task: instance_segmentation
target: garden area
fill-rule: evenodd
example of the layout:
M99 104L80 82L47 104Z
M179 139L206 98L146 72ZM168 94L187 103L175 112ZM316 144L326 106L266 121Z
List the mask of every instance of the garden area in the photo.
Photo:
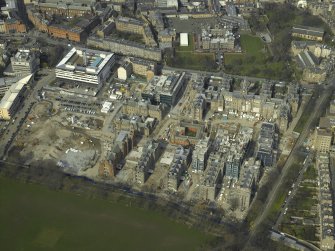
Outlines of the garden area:
M298 8L288 3L283 4L271 3L265 3L263 9L258 9L252 12L248 20L252 30L252 34L259 32L267 32L268 29L272 36L272 43L267 46L261 39L253 35L241 35L240 39L240 43L242 50L242 54L237 54L225 53L225 68L227 72L233 74L282 80L286 81L297 80L301 77L301 72L297 68L291 57L290 52L292 38L291 33L292 26L297 25L301 25L317 27L321 27L325 29L325 44L332 44L331 39L333 35L329 27L325 24L321 18L312 15L309 11Z
M166 57L166 64L171 67L182 68L194 70L198 70L215 72L217 68L217 64L215 62L215 58L214 53L202 53L194 51L194 39L193 35L189 35L188 42L189 40L189 46L176 46L174 54Z
M317 183L310 181L315 181L317 177L317 173L314 165L310 165L304 174L304 178L301 183L296 194L291 202L288 206L287 214L286 214L280 227L280 231L290 234L304 240L309 241L318 241L317 232L319 220L317 209L318 200L317 197Z
M245 34L240 35L240 44L242 49L242 53L225 53L224 56L225 71L230 74L256 77L274 79L281 79L285 80L289 77L284 75L287 73L287 66L284 61L280 61L276 62L272 60L272 57L267 46L262 41L259 37L251 35Z

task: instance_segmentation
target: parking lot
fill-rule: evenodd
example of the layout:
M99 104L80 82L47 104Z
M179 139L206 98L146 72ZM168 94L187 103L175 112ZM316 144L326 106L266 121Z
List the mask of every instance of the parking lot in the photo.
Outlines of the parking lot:
M208 28L206 27L211 26L213 27L218 24L223 25L225 24L223 20L219 17L213 17L211 18L198 18L194 19L192 18L184 20L183 20L179 18L169 18L168 21L169 25L176 30L177 33L183 32L194 33L198 33L204 28Z

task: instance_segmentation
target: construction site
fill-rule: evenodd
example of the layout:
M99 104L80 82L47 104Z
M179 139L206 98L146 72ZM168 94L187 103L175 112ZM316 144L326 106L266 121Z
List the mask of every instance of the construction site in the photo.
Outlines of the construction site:
M36 104L32 109L15 140L12 147L15 148L20 149L19 154L24 161L24 163L29 165L31 162L43 160L51 160L65 171L74 174L84 174L87 169L92 167L96 164L100 154L100 146L99 141L91 137L81 130L74 130L72 127L60 124L61 115L53 108L51 103L44 101Z

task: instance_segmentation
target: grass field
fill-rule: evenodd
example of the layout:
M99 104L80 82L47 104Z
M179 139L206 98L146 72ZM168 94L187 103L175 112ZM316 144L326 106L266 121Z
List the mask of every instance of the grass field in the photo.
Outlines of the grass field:
M44 187L37 185L25 184L5 178L0 177L0 244L2 250L94 250L198 250L199 247L212 239L212 237L173 221L158 213L144 210L105 200L90 199L63 192L49 190Z
M188 35L188 46L178 46L176 47L176 51L182 51L187 52L185 51L191 52L193 51L195 47L194 42L193 36L192 35Z
M194 49L195 48L193 36L189 34L189 45L187 46L177 46L175 50L175 54L173 58L167 58L166 62L168 66L187 69L200 70L215 71L217 67L215 60L214 53L203 53L195 52Z
M316 178L318 174L317 175L317 171L314 165L315 164L313 164L309 166L303 176L305 180L306 179L314 179Z
M181 52L176 52L175 56L173 60L168 60L167 63L168 65L173 67L190 69L197 70L202 70L215 71L215 67L213 67L215 63L214 59L214 55L211 53L199 53L191 52L179 51Z
M240 40L241 38L241 46L243 50L252 55L256 55L264 48L264 44L259 37L255 37L250 35L244 34L242 34Z
M272 62L270 59L270 54L266 46L259 37L257 37L245 34L241 34L240 40L241 46L243 53L225 53L224 60L225 68L228 73L248 76L269 78L274 79L280 79L283 71L285 70L285 64L282 62Z

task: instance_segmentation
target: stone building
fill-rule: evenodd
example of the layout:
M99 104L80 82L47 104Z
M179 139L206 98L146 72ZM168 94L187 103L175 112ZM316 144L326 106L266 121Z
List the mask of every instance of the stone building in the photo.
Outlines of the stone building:
M87 45L90 47L99 48L104 50L108 50L122 55L136 57L157 61L162 61L162 54L161 49L148 47L136 42L132 42L130 41L113 38L106 38L102 39L97 37L92 36L87 39Z
M27 8L27 12L29 21L40 31L47 33L48 33L48 27L50 23L44 16L35 9L33 8Z
M129 62L131 62L133 70L133 73L136 74L146 77L147 80L149 81L156 75L157 71L157 63L153 61L140 59L136 58L129 58Z
M135 178L136 182L140 184L144 184L149 177L153 172L155 167L155 163L156 163L161 154L161 148L160 143L153 140L148 140L150 141L147 141L143 148L141 156L136 166L135 167Z
M136 115L140 116L156 118L157 120L161 121L168 111L167 112L167 107L163 104L156 105L152 105L149 101L146 100L142 101L136 101L126 100L123 105L122 107L122 111L124 114L131 115Z
M155 118L153 118L149 117L145 118L141 116L129 116L125 114L121 114L121 115L113 120L112 123L115 130L120 131L124 130L129 131L131 130L134 131L135 135L139 135L150 136L153 131L157 123Z
M142 21L135 19L121 16L115 19L116 30L123 32L138 34L143 35L144 33L144 29L145 23Z
M17 18L7 18L5 21L5 29L6 33L25 33L27 32L27 28L26 26L21 19Z
M122 168L125 163L125 157L127 156L134 146L135 142L134 133L133 131L120 131L117 136L113 143L113 147L112 148L108 153L108 160L107 162L103 162L100 164L98 172L100 177L108 178L109 177L114 177L117 171L122 169Z
M216 28L215 29L211 29L207 30L206 29L202 29L201 35L199 35L200 47L204 50L217 50L230 51L234 51L235 47L235 38L231 30Z
M315 150L321 153L328 153L330 150L332 142L332 133L329 129L317 128L315 131L314 142L314 146Z
M83 29L79 28L70 28L70 29L66 26L59 25L55 24L51 24L53 25L48 26L48 33L52 36L58 38L67 39L71 41L78 42L82 41L86 39L87 35Z
M185 71L181 73L175 73L167 75L156 76L155 75L151 81L147 82L141 94L143 99L149 100L153 103L163 103L171 107L175 106L181 97L184 90L185 90L186 75Z
M241 211L246 211L249 207L255 192L256 192L256 187L259 181L260 177L260 171L261 165L260 161L257 161L253 158L252 158L245 161L241 169L241 172L239 180L237 184L236 190L234 191L234 195L237 197L238 201L238 206Z
M26 95L26 91L29 85L33 80L33 75L31 74L21 79L15 83L10 86L10 87L5 93L0 102L0 119L7 120L11 120L19 108L23 101Z
M167 48L171 48L173 47L173 43L176 39L176 34L175 30L174 30L167 28L163 30L160 30L158 34L158 39L160 48L164 49Z
M113 167L108 160L101 162L99 166L98 172L99 176L103 178L107 178L114 177L115 175L115 171Z
M187 168L191 161L191 150L183 147L182 146L178 146L175 152L172 163L171 162L169 173L168 171L167 184L167 189L173 191L177 191L179 186L180 185L182 176L187 169Z
M207 106L205 96L204 94L197 94L194 100L193 99L193 103L190 108L191 110L191 115L194 120L202 121L204 118L205 111Z
M220 190L220 184L222 183L224 163L218 153L211 153L208 160L208 167L204 173L202 177L201 188L202 198L205 200L215 201Z
M278 135L276 132L276 125L272 123L263 122L261 126L261 128L260 133L258 138L256 156L257 160L260 160L263 166L268 167L272 167L275 162L276 164L277 158L277 153Z
M319 68L307 68L303 70L303 72L302 79L307 82L318 83L320 83L326 80L327 74L328 73L324 70Z
M197 172L202 172L206 169L207 165L207 161L209 153L209 138L205 138L205 139L200 140L195 146L192 156L192 162L191 166L192 168L192 172L199 173Z
M96 33L98 37L103 38L104 38L112 33L112 32L115 28L115 24L114 20L108 20L108 21L101 25L99 29L98 29Z
M189 145L195 145L200 141L204 134L205 129L206 127L204 123L199 123L197 124L185 121L180 121L179 124L172 124L170 131L171 134L170 139L170 143L173 144L186 146Z
M323 41L324 35L325 32L323 28L318 28L305 26L297 25L292 28L292 36L295 37L301 38L318 41Z
M18 50L18 52L12 57L11 58L11 64L14 74L14 75L19 76L29 75L34 73L39 69L40 61L39 56L35 53L29 50L30 49L24 49L22 48Z
M51 1L46 1L44 2L38 2L36 6L41 13L51 15L57 15L64 16L68 18L71 18L88 14L93 14L94 12L94 6L89 4L72 2L72 3L68 2L66 3L61 1L57 2Z

